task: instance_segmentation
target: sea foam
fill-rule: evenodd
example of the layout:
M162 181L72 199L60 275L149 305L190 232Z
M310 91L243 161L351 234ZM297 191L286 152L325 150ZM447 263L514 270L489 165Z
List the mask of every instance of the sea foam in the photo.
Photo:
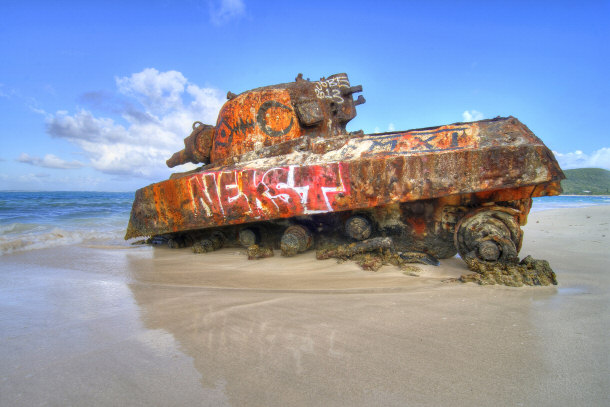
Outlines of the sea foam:
M0 256L11 253L39 249L69 245L87 242L102 242L117 241L122 239L121 233L115 232L108 232L77 230L67 230L59 228L54 228L44 232L9 233L0 235ZM17 226L10 231L14 232L20 227Z
M77 230L67 230L59 228L54 228L45 232L40 232L12 233L0 235L0 256L11 253L52 247L65 246L86 242L100 242L117 241L122 238L121 234L116 232L108 232ZM16 226L12 231L14 232L20 226Z

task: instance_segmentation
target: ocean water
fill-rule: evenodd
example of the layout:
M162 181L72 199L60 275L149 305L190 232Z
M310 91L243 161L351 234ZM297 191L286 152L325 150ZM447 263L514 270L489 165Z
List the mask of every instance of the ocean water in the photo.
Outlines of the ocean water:
M0 192L0 255L21 251L81 243L126 244L123 239L135 193L81 192Z
M80 243L93 244L129 245L123 238L130 214L134 193L82 192L0 192L0 256L14 252L32 250ZM535 198L532 211L610 204L610 196L558 196Z
M584 207L598 205L610 205L610 196L596 196L562 195L559 196L554 196L533 198L533 205L531 211L549 210L554 209L571 208Z

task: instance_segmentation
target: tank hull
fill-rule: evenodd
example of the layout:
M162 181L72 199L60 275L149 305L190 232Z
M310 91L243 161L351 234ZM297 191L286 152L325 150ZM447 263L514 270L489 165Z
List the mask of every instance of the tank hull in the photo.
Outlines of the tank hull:
M401 203L435 199L459 203L462 196L469 196L468 200L479 204L523 200L538 196L559 194L563 174L551 152L528 128L513 117L463 123L409 131L304 141L300 143L277 147L278 155L259 158L255 153L232 158L233 163L224 161L222 165L183 175L137 190L125 239L148 236L337 212L355 211Z

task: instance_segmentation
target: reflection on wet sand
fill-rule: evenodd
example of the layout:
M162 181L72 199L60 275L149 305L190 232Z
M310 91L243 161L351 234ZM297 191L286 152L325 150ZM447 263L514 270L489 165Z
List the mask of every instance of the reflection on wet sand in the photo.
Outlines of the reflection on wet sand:
M400 292L358 292L335 290L327 293L263 289L208 289L204 287L163 284L167 277L157 269L154 282L136 280L129 286L142 313L145 328L165 331L173 335L182 351L192 357L204 388L213 389L222 383L226 396L232 405L326 405L365 404L404 405L405 400L441 403L472 399L474 388L478 395L474 399L484 402L496 392L492 387L481 388L480 381L490 377L510 377L502 384L507 390L516 392L533 379L514 358L540 365L538 345L532 333L528 315L533 298L547 298L556 292L554 288L516 291L441 283L442 279L422 278L416 286L402 288ZM503 312L497 313L508 298L515 304Z

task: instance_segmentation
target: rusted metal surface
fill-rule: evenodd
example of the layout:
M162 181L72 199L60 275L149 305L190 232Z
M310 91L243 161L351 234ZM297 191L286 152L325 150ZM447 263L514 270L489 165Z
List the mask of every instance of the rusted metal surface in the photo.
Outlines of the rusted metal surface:
M174 175L168 180L137 190L126 238L190 231L222 228L228 236L258 244L260 240L258 222L275 222L298 219L300 224L330 222L322 214L333 214L332 220L352 241L377 236L392 236L396 245L429 252L441 258L455 254L454 234L459 221L482 207L496 204L511 209L517 226L525 224L533 196L558 195L563 174L549 149L525 126L513 117L378 134L347 133L344 125L356 115L355 107L364 99L354 100L352 94L362 90L362 86L351 86L346 74L339 74L313 82L298 76L295 82L260 88L237 95L230 93L215 126L198 124L185 142L185 148L167 161L170 167L187 161L205 164L197 171ZM496 249L486 242L479 248L483 256L493 258ZM295 253L302 250L298 232L295 239ZM232 225L245 225L234 230L225 229ZM514 242L517 253L521 242Z
M151 185L137 192L127 237L156 234L320 213L351 210L459 194L500 190L539 185L544 187L528 192L533 196L558 193L561 172L549 150L514 117L464 124L457 124L429 130L365 136L349 139L342 148L325 153L293 152L290 157L280 156L236 164L234 168L225 168L205 171Z

